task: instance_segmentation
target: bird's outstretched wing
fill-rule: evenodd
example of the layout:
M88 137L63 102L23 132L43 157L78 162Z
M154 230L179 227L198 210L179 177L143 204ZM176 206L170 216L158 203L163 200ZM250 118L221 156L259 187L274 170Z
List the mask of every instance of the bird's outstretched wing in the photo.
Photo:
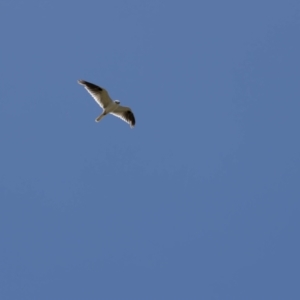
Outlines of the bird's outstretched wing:
M104 109L112 103L112 101L108 93L105 89L98 86L92 83L82 80L78 80L78 83L84 86L85 88L89 93L102 108Z
M111 114L112 114L117 117L121 118L121 119L129 124L132 129L135 125L136 121L133 113L129 107L118 106Z

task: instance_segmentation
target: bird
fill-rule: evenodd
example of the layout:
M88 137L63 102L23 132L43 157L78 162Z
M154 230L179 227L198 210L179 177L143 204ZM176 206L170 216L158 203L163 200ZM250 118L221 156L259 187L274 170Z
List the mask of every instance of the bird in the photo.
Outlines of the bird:
M84 80L78 80L78 83L83 86L94 99L99 106L103 109L102 113L94 120L98 123L104 117L109 114L111 114L121 119L129 124L132 129L135 125L136 121L135 122L135 117L130 107L121 106L119 100L112 100L109 95L106 89Z

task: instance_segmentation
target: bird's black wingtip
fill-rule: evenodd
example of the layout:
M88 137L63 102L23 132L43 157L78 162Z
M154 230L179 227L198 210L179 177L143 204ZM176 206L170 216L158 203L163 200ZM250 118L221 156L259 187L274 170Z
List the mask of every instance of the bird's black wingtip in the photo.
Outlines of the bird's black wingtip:
M132 111L128 110L127 113L126 118L127 116L127 119L129 122L131 128L133 128L135 126L136 122L134 114L133 115Z
M96 91L101 91L104 89L102 88L101 87L89 82L88 82L84 80L78 80L77 82L82 85L89 89Z

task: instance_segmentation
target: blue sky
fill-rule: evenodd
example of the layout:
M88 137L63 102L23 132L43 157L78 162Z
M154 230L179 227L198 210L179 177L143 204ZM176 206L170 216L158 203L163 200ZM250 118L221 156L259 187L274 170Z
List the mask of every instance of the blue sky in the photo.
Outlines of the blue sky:
M300 74L300 2L295 0L213 1L71 1L28 1L0 1L0 30L1 34L0 63L0 122L1 144L0 195L0 298L4 300L17 299L204 299L209 300L222 299L300 299L299 181L300 161L299 122ZM113 98L132 108L138 121L134 129L110 115L97 124L94 120L102 111L83 88L76 83L80 78L105 87Z

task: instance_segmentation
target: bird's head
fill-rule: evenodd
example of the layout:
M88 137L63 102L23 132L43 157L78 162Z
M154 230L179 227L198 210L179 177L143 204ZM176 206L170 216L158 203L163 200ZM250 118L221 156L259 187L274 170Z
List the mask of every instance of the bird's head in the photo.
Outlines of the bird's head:
M117 104L120 104L120 101L118 100L113 101Z

